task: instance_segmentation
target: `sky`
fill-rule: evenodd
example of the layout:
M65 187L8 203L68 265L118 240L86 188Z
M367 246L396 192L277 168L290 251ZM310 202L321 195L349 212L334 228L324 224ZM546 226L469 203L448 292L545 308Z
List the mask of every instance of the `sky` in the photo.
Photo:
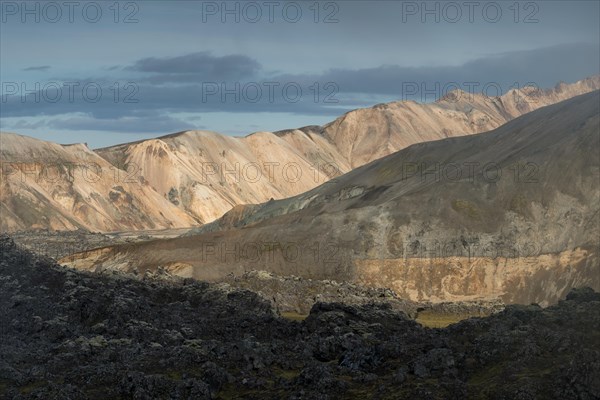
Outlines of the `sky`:
M493 96L528 84L548 89L560 82L571 82L600 73L600 1L444 1L440 2L382 1L120 1L0 1L0 6L0 129L60 143L84 142L95 148L193 129L208 130L236 136L326 123L350 110L396 100L433 101L454 88Z

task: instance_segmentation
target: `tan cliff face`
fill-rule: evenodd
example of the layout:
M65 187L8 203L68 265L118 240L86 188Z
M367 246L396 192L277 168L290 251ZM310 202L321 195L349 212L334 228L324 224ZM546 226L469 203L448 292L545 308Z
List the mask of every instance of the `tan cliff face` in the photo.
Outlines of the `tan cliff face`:
M121 152L126 163L137 167L155 190L171 200L178 207L201 223L213 221L235 206L241 204L261 203L273 198L284 198L304 192L330 179L329 173L340 173L324 167L338 160L324 155L310 162L300 142L295 147L272 133L262 132L242 138L235 138L211 132L192 131L137 143L99 150L99 154L110 160L112 152ZM348 166L343 164L344 172L348 170Z
M152 139L109 147L92 152L83 145L65 146L12 134L1 133L2 190L1 201L3 231L32 228L69 229L83 228L95 231L104 231L173 228L204 224L216 220L237 205L265 203L271 199L283 199L306 192L343 173L416 143L488 131L537 108L600 88L600 76L569 84L562 84L551 90L523 89L509 92L498 99L464 93L451 93L434 103L396 102L350 112L323 127L316 126L277 132L259 132L240 138L204 131L188 131ZM89 178L98 167L102 174L101 179ZM44 179L48 173L58 174L59 180ZM76 174L73 181L69 174L72 169Z
M500 298L507 302L548 304L557 301L572 287L587 285L600 289L599 239L600 235L599 189L600 169L599 116L600 90L537 110L516 119L491 132L418 144L363 166L301 195L234 211L209 226L193 230L186 237L111 247L95 255L78 254L61 261L82 269L154 270L159 266L176 269L199 279L218 280L230 273L241 274L249 270L267 270L280 275L296 275L313 279L331 279L392 288L412 300L449 301Z
M10 133L2 133L0 155L2 162L0 205L2 209L1 227L3 231L36 228L46 228L60 230L86 229L94 231L114 231L126 229L153 229L175 227L188 227L194 224L194 220L169 202L150 187L140 176L116 168L84 145L64 146Z

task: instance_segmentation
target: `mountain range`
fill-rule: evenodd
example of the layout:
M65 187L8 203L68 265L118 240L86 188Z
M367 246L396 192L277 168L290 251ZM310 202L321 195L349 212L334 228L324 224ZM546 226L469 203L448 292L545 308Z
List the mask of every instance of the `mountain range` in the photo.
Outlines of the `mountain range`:
M62 262L86 270L112 269L141 272L163 268L175 274L205 280L218 280L250 270L267 270L279 275L295 275L310 279L347 281L367 286L391 288L403 298L414 300L453 301L499 298L508 303L549 305L560 299L573 287L585 285L600 289L599 259L600 215L600 161L597 156L600 151L600 91L594 91L523 115L490 132L419 143L365 165L298 196L257 205L239 206L217 221L192 230L184 237L108 247L64 258Z
M84 229L103 232L191 227L212 222L231 210L244 213L248 204L258 204L301 194L345 173L417 143L487 132L533 110L600 88L600 75L570 84L559 83L554 89L543 90L530 87L512 90L497 98L457 91L449 93L435 102L423 104L412 101L394 102L349 112L329 124L274 132L257 132L244 137L234 137L207 131L185 131L157 138L92 150L84 144L61 145L10 133L0 133L0 160L2 164L0 206L2 214L1 229L7 231L44 228L56 230Z

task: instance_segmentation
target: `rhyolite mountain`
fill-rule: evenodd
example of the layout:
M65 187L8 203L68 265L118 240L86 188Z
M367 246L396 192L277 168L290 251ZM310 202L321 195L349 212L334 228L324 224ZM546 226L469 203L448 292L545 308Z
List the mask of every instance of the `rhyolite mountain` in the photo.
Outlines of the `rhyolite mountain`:
M87 270L113 269L142 272L160 267L183 276L213 280L255 269L267 270L280 275L295 275L313 279L331 279L394 289L401 297L413 300L450 301L499 298L508 303L537 303L547 305L562 299L571 288L586 285L600 290L599 232L600 164L600 91L594 91L529 113L489 132L416 144L363 166L298 196L235 209L217 221L192 230L189 236L108 247L62 259L70 265Z
M129 229L145 229L193 226L195 220L157 192L140 176L117 168L83 144L61 145L11 133L1 133L0 138L0 160L2 167L0 178L0 207L2 232L26 229L47 228L55 230L67 230L84 229L94 231L115 231Z
M529 87L510 91L499 98L455 91L432 103L422 104L412 101L394 102L349 112L329 124L275 132L259 132L243 137L233 137L205 131L187 131L147 140L113 146L92 151L82 144L65 146L7 133L0 134L0 161L2 165L0 204L2 214L1 227L3 231L39 228L66 230L81 228L94 231L116 231L189 227L213 221L238 205L263 203L271 199L282 199L300 194L316 187L334 177L416 143L489 131L517 117L542 107L600 88L600 75L571 84L560 84L550 90L540 90Z

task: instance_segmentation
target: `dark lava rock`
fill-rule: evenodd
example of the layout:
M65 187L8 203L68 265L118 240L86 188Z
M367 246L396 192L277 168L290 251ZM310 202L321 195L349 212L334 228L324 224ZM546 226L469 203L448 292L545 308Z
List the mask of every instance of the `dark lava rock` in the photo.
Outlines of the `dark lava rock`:
M89 274L68 269L16 247L10 238L0 235L0 398L12 399L392 399L600 399L600 295L588 288L573 290L560 304L544 309L537 306L510 306L490 317L469 319L440 330L424 328L394 306L383 302L357 304L315 303L305 321L295 322L279 318L268 301L250 291L189 280L172 281L158 278L136 279L118 274Z

